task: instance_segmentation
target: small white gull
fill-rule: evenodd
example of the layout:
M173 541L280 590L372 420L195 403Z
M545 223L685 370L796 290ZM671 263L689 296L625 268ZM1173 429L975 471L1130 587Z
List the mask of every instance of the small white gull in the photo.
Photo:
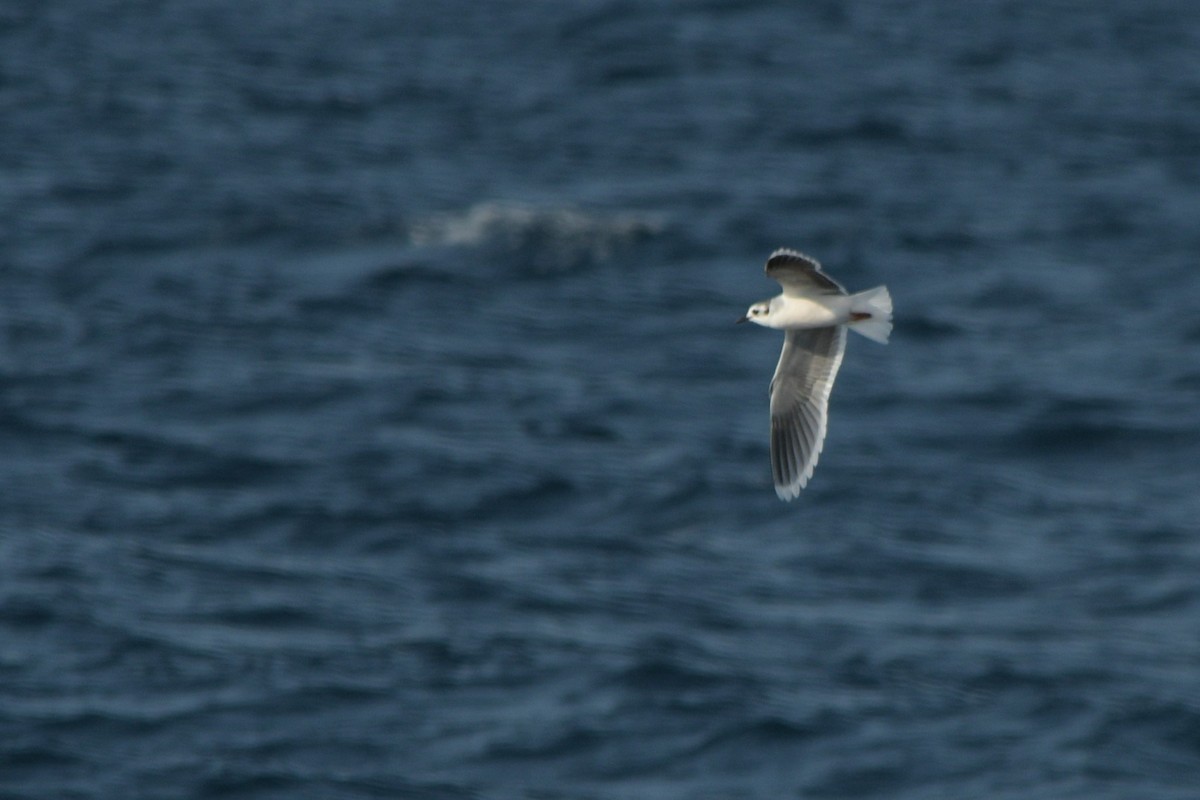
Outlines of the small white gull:
M797 497L812 475L822 449L826 432L828 399L844 353L847 328L885 345L892 330L892 300L885 285L851 295L823 271L818 261L793 250L778 249L766 261L766 274L781 284L784 292L768 300L753 304L739 322L750 321L766 327L786 330L784 345L770 388L771 434L771 462L776 492L781 499L789 501Z

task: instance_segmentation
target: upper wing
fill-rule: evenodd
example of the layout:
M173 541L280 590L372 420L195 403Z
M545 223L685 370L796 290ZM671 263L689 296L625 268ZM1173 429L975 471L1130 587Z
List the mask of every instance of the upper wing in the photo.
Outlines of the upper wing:
M796 251L787 249L778 249L767 259L765 273L781 284L785 295L791 296L821 294L847 294L846 289L823 272L819 263L814 259Z
M846 327L840 325L820 328L788 330L770 390L771 428L771 459L775 488L781 499L790 500L797 496L812 474L822 449L826 431L828 397L843 357L846 337Z

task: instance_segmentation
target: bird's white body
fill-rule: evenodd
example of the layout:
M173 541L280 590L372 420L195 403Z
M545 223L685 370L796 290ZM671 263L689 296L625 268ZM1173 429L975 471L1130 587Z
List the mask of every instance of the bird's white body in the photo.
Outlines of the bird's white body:
M769 314L759 318L751 317L750 321L775 329L801 329L823 327L849 323L851 308L851 297L846 295L828 295L816 297L797 296L789 297L785 293L769 300Z
M769 300L752 305L744 319L766 327L785 330L801 330L846 325L852 330L880 343L886 344L892 328L891 318L892 306L890 295L884 286L854 294L801 294L785 292Z
M792 250L780 249L767 260L766 274L780 283L784 291L776 297L752 305L742 320L786 331L784 346L771 385L771 459L776 492L784 500L795 499L811 477L822 449L826 431L828 398L843 357L847 329L886 345L892 329L892 299L884 285L852 295L822 271L818 261Z

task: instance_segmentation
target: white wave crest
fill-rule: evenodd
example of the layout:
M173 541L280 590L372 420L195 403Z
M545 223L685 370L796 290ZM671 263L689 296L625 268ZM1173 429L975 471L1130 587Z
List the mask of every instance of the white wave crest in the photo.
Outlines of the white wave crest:
M656 234L663 229L662 221L653 218L626 213L590 213L571 208L542 208L521 204L486 202L473 206L462 213L437 215L417 222L410 230L410 240L416 246L484 247L522 253L533 267L574 266L582 262L602 261L610 257L618 247Z

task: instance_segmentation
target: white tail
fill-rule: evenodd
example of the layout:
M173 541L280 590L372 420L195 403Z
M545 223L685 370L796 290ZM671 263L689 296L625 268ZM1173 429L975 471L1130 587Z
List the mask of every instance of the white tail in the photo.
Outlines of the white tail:
M852 314L870 313L870 317L849 323L850 329L879 343L886 344L893 327L892 322L892 300L886 286L881 286L852 295L850 310Z

